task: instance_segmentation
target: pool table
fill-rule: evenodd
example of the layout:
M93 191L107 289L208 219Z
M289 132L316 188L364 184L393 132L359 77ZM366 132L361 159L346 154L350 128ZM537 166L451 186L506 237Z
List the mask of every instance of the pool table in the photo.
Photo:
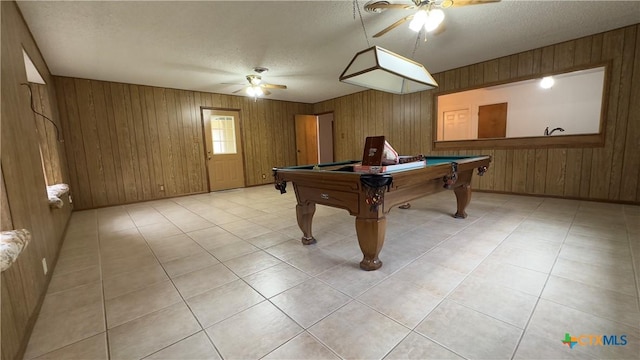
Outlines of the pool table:
M395 206L402 205L407 208L409 201L447 189L453 190L457 200L456 218L466 218L465 210L470 201L471 195L470 185L474 170L478 170L478 175L484 175L492 158L484 156L427 156L425 163L416 168L395 170L376 173L355 170L360 161L350 161L313 165L273 168L276 189L282 193L286 192L287 182L292 182L297 201L296 212L298 224L303 234L302 243L306 245L317 242L312 234L312 222L316 204L346 209L351 215L356 216L355 224L358 241L364 257L360 264L361 268L369 271L378 269L383 265L378 256L384 243L386 226L385 214Z

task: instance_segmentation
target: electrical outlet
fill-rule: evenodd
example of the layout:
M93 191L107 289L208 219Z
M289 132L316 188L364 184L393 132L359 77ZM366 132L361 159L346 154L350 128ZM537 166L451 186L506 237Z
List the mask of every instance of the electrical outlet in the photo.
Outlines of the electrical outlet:
M266 179L266 174L262 174L262 179Z
M46 275L48 271L47 262L46 263L46 258L42 258L42 263L44 275Z
M164 190L164 185L159 185L160 191L164 191L165 189Z

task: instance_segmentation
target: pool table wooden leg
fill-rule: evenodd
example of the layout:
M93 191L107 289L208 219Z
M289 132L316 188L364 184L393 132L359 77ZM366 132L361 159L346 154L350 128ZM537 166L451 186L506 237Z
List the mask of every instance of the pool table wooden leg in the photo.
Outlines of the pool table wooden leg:
M374 219L356 218L356 229L359 245L364 256L364 257L360 264L360 268L367 271L376 270L380 268L382 264L378 257L383 245L386 231L386 218L383 217L379 219Z
M312 236L312 224L313 216L315 212L316 208L315 203L306 203L304 204L297 204L296 209L297 220L299 227L303 233L301 240L304 245L308 245L316 243L316 239Z
M465 184L454 188L454 192L456 196L457 202L457 211L453 218L466 218L467 216L465 210L471 199L471 189L470 184Z

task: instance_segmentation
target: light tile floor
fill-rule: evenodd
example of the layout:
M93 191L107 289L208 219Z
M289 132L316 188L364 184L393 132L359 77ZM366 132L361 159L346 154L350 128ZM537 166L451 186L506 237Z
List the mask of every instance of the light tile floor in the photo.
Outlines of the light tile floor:
M361 254L355 235L354 218L341 210L318 205L312 229L319 243L303 247L295 216L295 194L280 195L271 185L85 211L74 212L49 288L24 359L383 359L421 359L638 358L640 351L639 271L640 267L640 206L481 193L474 194L465 220L451 218L456 201L453 192L442 192L413 202L410 210L393 209L388 215L387 240L379 258L385 263L379 271L367 272L358 269ZM572 349L562 343L566 332L575 337L582 335L617 336L618 346L589 346L587 337Z

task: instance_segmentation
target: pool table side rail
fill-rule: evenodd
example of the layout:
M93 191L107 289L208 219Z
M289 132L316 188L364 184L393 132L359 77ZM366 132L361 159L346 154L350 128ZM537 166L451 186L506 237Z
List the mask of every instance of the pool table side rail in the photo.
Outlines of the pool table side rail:
M425 176L431 179L440 178L451 174L452 170L451 162L434 165L428 165L428 167L409 170L401 172L395 172L392 174L393 178L392 188L401 186L405 184L408 185L415 183L419 183L423 181ZM483 156L472 159L474 160L466 159L454 162L457 164L457 172L459 173L479 168L480 167L488 167L491 160L490 156ZM415 175L424 173L424 177Z

